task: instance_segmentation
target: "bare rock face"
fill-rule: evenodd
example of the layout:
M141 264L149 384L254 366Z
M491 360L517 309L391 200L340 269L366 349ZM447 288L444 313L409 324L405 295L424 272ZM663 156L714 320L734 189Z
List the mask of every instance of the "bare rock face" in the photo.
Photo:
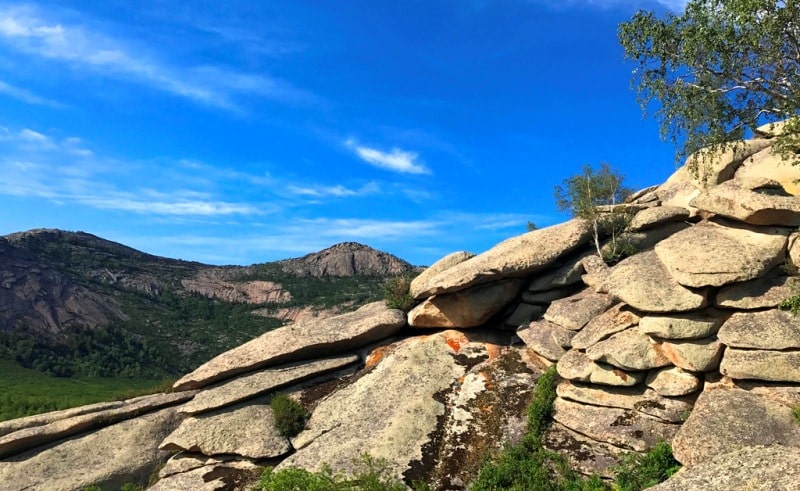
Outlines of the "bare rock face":
M678 283L670 274L666 266L661 261L654 251L646 251L627 258L612 268L608 280L609 292L632 307L647 312L663 313L696 310L703 307L708 303L705 295L688 289Z
M618 304L590 321L574 337L571 341L572 347L579 349L586 349L616 333L627 329L636 325L640 320L639 316L634 313L624 304Z
M759 350L741 349L728 347L725 351L720 366L720 373L734 379L746 379L779 382L793 382L800 383L800 351L796 350L788 351Z
M614 445L596 440L574 431L558 422L553 422L548 429L544 437L544 447L565 456L573 468L584 475L596 475L609 479L613 479L616 473L614 469L619 463L622 456L632 452Z
M394 256L355 242L344 242L330 247L324 250L295 259L284 260L279 262L284 271L303 276L352 276L356 275L379 276L399 275L412 272L415 268L408 263Z
M691 205L710 212L746 223L754 225L764 225L795 226L800 225L800 200L785 191L779 182L760 177L753 178L742 177L724 183L709 190L705 193L692 200Z
M682 285L690 287L718 286L757 278L784 261L788 233L788 229L723 225L712 222L703 222L671 236L655 246L656 253L674 279Z
M159 446L160 450L198 452L208 456L231 454L254 459L263 459L281 456L289 452L291 447L287 438L280 435L275 427L273 415L269 406L262 402L240 405L190 417L184 420L177 429L164 439Z
M551 361L557 361L564 355L569 348L571 339L575 336L575 332L563 328L546 320L540 320L529 324L529 325L517 330L517 334L527 346L538 354Z
M409 292L413 298L420 298L422 292L426 287L430 279L442 272L475 256L474 254L466 251L460 251L449 254L442 258L426 269L422 273L412 280L410 285Z
M697 376L678 367L668 367L655 371L649 372L645 384L661 395L669 397L683 396L695 393L702 388L703 384L702 380Z
M795 491L800 480L800 468L797 464L798 448L768 444L750 446L714 455L708 460L677 474L665 482L647 489L654 491L719 490L786 491Z
M109 325L114 321L126 319L125 315L114 301L92 292L76 283L68 276L55 269L36 261L25 252L13 246L4 239L0 238L0 314L0 331L21 327L55 341L60 340L68 329L81 328L90 329Z
M674 365L685 370L696 372L706 372L715 370L718 368L724 347L715 336L710 338L687 340L664 341L656 344L656 350L666 358Z
M644 372L629 372L610 365L596 362L580 351L573 349L560 358L556 366L559 375L568 380L602 385L619 386L627 387L636 385L642 382L645 377Z
M549 321L570 330L576 331L581 329L591 320L605 311L614 304L614 299L607 295L593 292L589 289L572 296L554 301L550 305L544 314L544 318Z
M363 306L354 312L326 319L282 327L268 332L232 350L223 353L177 381L174 386L174 390L187 390L201 387L246 372L268 366L354 350L372 343L392 336L406 324L406 315L401 311L387 308L383 302L377 302Z
M277 303L286 303L292 299L291 293L285 290L280 284L267 281L229 282L217 277L201 273L194 278L181 280L182 286L188 291L212 298L216 298L230 302L254 304Z
M682 314L652 315L643 316L639 324L639 329L644 333L666 339L687 339L704 338L716 334L719 328L726 319L726 313L713 309L706 309L704 310Z
M214 491L233 491L243 489L247 489L247 485L256 481L263 471L263 467L257 465L247 460L235 460L228 458L209 458L185 457L179 460L194 460L194 465L185 470L177 471L163 477L154 485L148 488L149 491L182 491L191 490ZM169 463L176 459L172 458Z
M682 207L676 206L659 206L651 208L645 209L636 214L629 225L629 230L636 231L646 229L665 223L685 220L689 218L690 214L688 210Z
M605 387L601 388L564 381L557 386L558 397L580 403L596 406L611 407L634 410L657 418L669 423L680 423L684 415L690 411L693 404L685 398L681 399L664 397L655 391L643 386L637 387Z
M462 290L475 285L493 282L508 278L518 278L544 269L556 261L561 256L586 243L590 237L591 229L589 222L576 219L562 224L533 231L504 241L485 252L453 266L430 278L426 284L418 286L417 298L424 298L432 295Z
M736 348L743 348L769 350L800 349L800 317L794 316L789 312L777 309L755 312L740 312L732 315L730 319L720 328L719 338L725 345Z
M676 459L686 466L693 467L717 455L743 448L759 445L785 445L793 448L796 456L800 450L800 427L793 418L791 408L774 401L763 395L755 394L736 388L718 388L704 391L696 401L694 409L673 440L673 448Z
M590 347L586 351L586 355L594 361L601 361L621 369L638 371L667 366L671 361L655 348L653 340L648 336L635 328L631 328L613 335L607 339L599 342Z
M514 299L523 285L523 280L511 279L489 284L481 285L452 293L439 294L428 298L409 312L408 317L409 324L414 327L439 328L470 328L482 325Z
M154 468L168 457L167 453L157 449L157 443L178 426L179 419L174 408L169 408L108 426L96 432L61 441L54 445L26 453L0 462L0 486L1 490L38 489L53 491L73 491L97 484L103 489L119 489L123 484L131 482L146 482Z
M717 186L731 179L742 162L752 155L772 145L771 141L763 139L755 139L734 142L702 149L689 156L685 166L693 171L692 180L700 188Z
M766 178L779 182L784 189L791 194L798 195L800 192L800 186L797 181L800 177L800 167L793 165L781 156L770 147L760 151L745 160L736 172L735 178Z
M721 288L716 296L715 303L721 307L748 310L775 307L782 301L793 294L793 279L785 276L768 276L749 281L727 285Z

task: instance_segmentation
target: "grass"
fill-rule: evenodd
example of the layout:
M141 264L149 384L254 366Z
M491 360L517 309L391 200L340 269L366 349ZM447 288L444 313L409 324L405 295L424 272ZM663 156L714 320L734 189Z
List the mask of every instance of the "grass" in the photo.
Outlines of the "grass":
M650 451L644 454L631 453L627 455L616 469L615 481L616 491L638 491L655 485L666 480L681 468L680 464L673 456L671 447L666 442L659 442Z
M32 369L26 369L9 360L0 360L0 421L39 413L69 408L104 401L123 399L158 391L164 388L172 380L162 379L149 379L118 377L112 378L63 378L53 377Z
M793 407L792 412L793 416L796 422L800 425L800 405Z

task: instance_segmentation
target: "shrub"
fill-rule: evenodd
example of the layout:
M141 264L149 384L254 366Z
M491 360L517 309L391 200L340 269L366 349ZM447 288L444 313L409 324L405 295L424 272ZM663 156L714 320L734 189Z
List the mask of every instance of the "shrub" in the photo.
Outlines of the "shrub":
M409 291L412 278L405 276L397 276L386 281L383 285L384 298L388 307L394 309L399 309L405 311L409 311L414 304L414 300Z
M551 420L556 393L555 389L557 376L556 368L554 364L546 370L540 377L537 382L527 414L527 434L540 441Z
M670 445L662 441L654 446L650 451L644 454L632 453L627 455L616 469L615 482L616 488L620 491L638 491L655 485L666 480L680 469L681 465L673 456Z
M797 279L792 279L792 290L797 293L792 296L781 301L778 307L785 310L789 310L792 315L798 315L800 312L800 292L798 292L799 288Z
M797 423L800 424L800 405L797 406L792 409L792 413Z
M298 402L283 394L277 394L271 399L270 404L273 414L276 428L281 435L288 437L293 437L303 430L309 415L308 411Z

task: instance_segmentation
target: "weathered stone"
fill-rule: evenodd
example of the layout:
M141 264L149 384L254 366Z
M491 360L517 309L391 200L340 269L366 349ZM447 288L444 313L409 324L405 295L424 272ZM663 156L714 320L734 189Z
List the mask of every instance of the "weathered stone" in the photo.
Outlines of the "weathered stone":
M605 312L594 318L572 338L571 345L577 349L585 349L603 340L616 333L636 325L639 321L639 317L634 313L624 304L618 304Z
M769 350L800 349L800 317L793 315L789 312L777 309L772 309L767 311L753 312L741 312L733 314L730 318L720 329L718 337L725 345L736 348L748 348Z
M191 490L214 491L230 491L234 489L243 489L241 485L255 482L263 472L263 467L246 460L228 460L222 461L213 459L185 472L172 474L160 480L147 491L182 491Z
M784 260L788 233L786 229L727 225L725 226L712 222L701 222L666 239L655 246L655 251L673 278L682 285L691 287L718 286L730 283L749 280L761 276Z
M231 455L223 455L211 457L196 453L180 452L170 457L158 471L158 478L162 479L171 475L183 473L208 465L236 460L236 457Z
M662 396L673 397L688 395L696 392L702 388L703 384L702 380L698 377L677 367L667 367L659 370L649 372L645 382L645 384Z
M531 282L528 287L529 291L534 292L543 291L566 287L572 285L581 281L581 276L585 271L582 260L586 255L585 253L566 262L562 265L554 270L537 275Z
M485 284L452 293L438 294L428 298L409 312L408 317L409 324L414 327L439 328L467 328L481 326L516 297L523 284L523 280L511 279L489 284Z
M645 230L635 232L629 231L624 232L618 236L617 240L636 252L651 249L658 243L670 236L691 226L688 222L675 222L671 223L667 223ZM603 246L601 250L604 256L613 256L614 245L610 239Z
M756 350L746 350L734 348L726 348L720 367L720 373L734 379L747 379L782 382L800 382L800 351L778 351Z
M633 410L585 405L556 397L554 405L554 420L571 429L592 439L628 449L642 452L651 448L657 443L662 440L670 441L679 427L642 414Z
M725 182L732 178L735 172L745 159L771 145L770 141L762 139L754 139L722 144L704 148L689 156L685 165L689 170L695 185L701 188L712 188Z
M663 315L659 316L651 315L643 316L639 323L639 330L646 334L666 339L692 339L709 337L715 334L726 319L728 314L715 309L704 309L704 310L682 314Z
M566 352L570 345L570 341L575 334L575 332L563 328L546 320L542 320L530 323L527 327L517 329L517 334L528 347L545 358L552 361L556 361L562 357Z
M544 319L561 326L567 329L576 331L580 329L593 318L604 312L614 304L614 300L607 295L594 292L590 290L584 290L578 294L552 302L544 314Z
M772 401L794 408L800 405L800 386L781 383L771 383L760 381L739 380L735 382L736 386L742 389L755 394L761 395Z
M584 404L634 410L657 418L669 423L679 423L683 421L685 414L691 410L692 404L689 400L663 397L653 390L643 386L635 387L605 387L601 388L578 384L568 381L563 381L557 385L557 395L561 398Z
M800 184L797 182L800 177L800 169L789 160L785 159L771 148L767 148L746 159L738 169L735 175L736 178L767 178L779 182L787 192L797 196L800 192Z
M570 288L561 288L545 291L537 292L523 291L521 296L523 301L529 304L540 305L545 305L559 299L564 298L574 293L574 289Z
M506 319L505 324L509 326L517 327L528 323L540 317L544 310L540 305L532 305L525 303L520 303L514 310L514 312Z
M584 353L573 348L560 358L556 366L558 374L563 378L581 382L586 382L603 385L618 386L633 386L639 384L645 379L645 372L628 372L609 365L594 362Z
M356 355L342 355L340 356L307 362L303 362L265 369L242 376L212 387L208 387L197 394L194 399L180 407L180 413L194 414L227 406L317 375L341 368L356 363L360 358Z
M616 367L628 370L647 370L669 365L670 361L658 351L654 347L652 339L635 328L631 328L615 334L607 339L597 343L586 350L586 355L592 360L605 362Z
M289 452L291 447L287 438L280 435L275 427L272 411L267 404L246 404L189 417L183 421L177 429L161 442L159 448L163 450L197 452L207 455L233 454L254 459L262 459L281 456Z
M599 293L608 293L608 287L607 283L610 269L602 259L595 253L582 259L581 263L586 271L586 274L582 275L581 280L595 291Z
M133 482L147 482L152 471L159 463L167 458L168 454L157 449L157 443L178 425L179 419L174 408L167 408L103 428L98 431L61 441L42 450L37 449L0 462L0 489L12 491L23 489L57 491L73 491L96 485L104 489L119 489L123 484Z
M785 445L795 447L796 455L800 453L800 427L793 418L791 408L770 400L763 396L734 388L719 388L704 391L697 400L689 417L672 441L675 458L685 465L691 467L705 461L718 454L756 445Z
M320 320L299 323L272 330L238 347L221 354L180 379L173 386L176 391L197 388L243 373L267 366L274 365L356 350L360 347L390 337L406 325L406 316L402 311L387 308L383 302L376 302L363 306L354 312Z
M474 254L464 251L458 251L445 256L426 269L419 275L413 279L410 285L409 291L412 297L418 299L422 297L422 292L431 279L442 272L475 256Z
M646 229L660 224L685 220L689 218L690 214L688 210L682 207L676 206L660 206L646 209L637 213L631 221L628 227L629 230L636 231Z
M693 200L691 204L696 207L713 213L753 225L800 226L800 200L785 191L779 182L761 177L751 178L740 177L710 189Z
M677 206L689 210L691 217L696 214L697 210L689 205L690 201L701 193L697 185L692 181L692 177L686 165L679 167L662 185L660 185L655 193L661 201L662 206Z
M612 478L616 475L615 468L619 463L621 457L629 453L629 451L607 443L598 441L576 432L557 422L553 422L545 434L543 441L545 448L559 453L567 458L572 468L585 475L596 475L606 478Z
M608 279L609 293L638 310L649 312L678 312L694 310L704 307L707 302L705 294L694 292L680 285L670 274L655 252L647 251L635 255L624 260L612 268Z
M696 372L705 372L715 370L718 368L724 347L715 337L702 339L674 341L666 341L660 342L655 345L655 349L665 357L674 365L685 370Z
M746 282L733 284L722 288L717 294L716 303L723 307L747 310L753 310L778 307L783 301L797 294L800 289L800 278L791 276L769 276Z
M788 265L795 273L800 271L800 234L794 233L790 235L788 247Z
M648 489L654 491L717 490L722 491L732 490L765 491L797 491L797 482L800 482L800 468L797 464L798 448L770 444L749 446L732 451L723 450L717 455L710 455L708 460L680 472L664 482Z
M79 415L38 426L32 426L7 434L0 438L0 458L16 454L59 440L75 435L100 428L166 407L178 404L187 400L194 396L194 392L183 392L185 393L158 394L136 398L124 402L122 406L110 409Z
M533 231L504 241L485 252L445 270L431 278L423 285L419 285L418 299L432 295L456 291L480 284L493 282L512 277L523 277L544 269L557 259L587 242L591 234L591 227L588 221L575 219L565 223Z
M22 429L49 424L57 421L110 409L120 408L127 403L124 401L111 401L81 406L74 408L22 417L0 422L0 437L5 435Z
M485 348L480 350L473 346L466 334L456 331L446 331L428 336L419 336L402 341L371 370L352 384L338 390L319 402L307 424L307 429L293 439L293 445L298 451L279 464L278 469L294 466L317 471L327 462L335 471L352 472L354 459L365 452L376 458L386 459L391 472L399 477L408 470L411 463L423 459L423 446L429 443L438 428L438 421L445 413L445 405L434 396L447 390L467 371L461 363L467 363L470 354L479 360L487 357Z

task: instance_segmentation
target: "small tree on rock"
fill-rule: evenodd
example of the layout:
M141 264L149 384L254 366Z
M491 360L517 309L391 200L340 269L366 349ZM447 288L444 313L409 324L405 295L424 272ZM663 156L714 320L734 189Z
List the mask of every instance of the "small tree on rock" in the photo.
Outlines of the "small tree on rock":
M600 242L601 235L610 235L612 248L616 252L618 237L626 229L629 222L628 214L624 211L615 209L614 205L622 203L627 196L631 194L631 190L623 186L624 177L617 171L612 169L608 163L601 163L596 171L588 164L584 165L580 174L565 179L562 184L556 186L554 194L557 208L561 211L569 211L573 216L585 219L592 223L594 243L599 256L604 257Z

